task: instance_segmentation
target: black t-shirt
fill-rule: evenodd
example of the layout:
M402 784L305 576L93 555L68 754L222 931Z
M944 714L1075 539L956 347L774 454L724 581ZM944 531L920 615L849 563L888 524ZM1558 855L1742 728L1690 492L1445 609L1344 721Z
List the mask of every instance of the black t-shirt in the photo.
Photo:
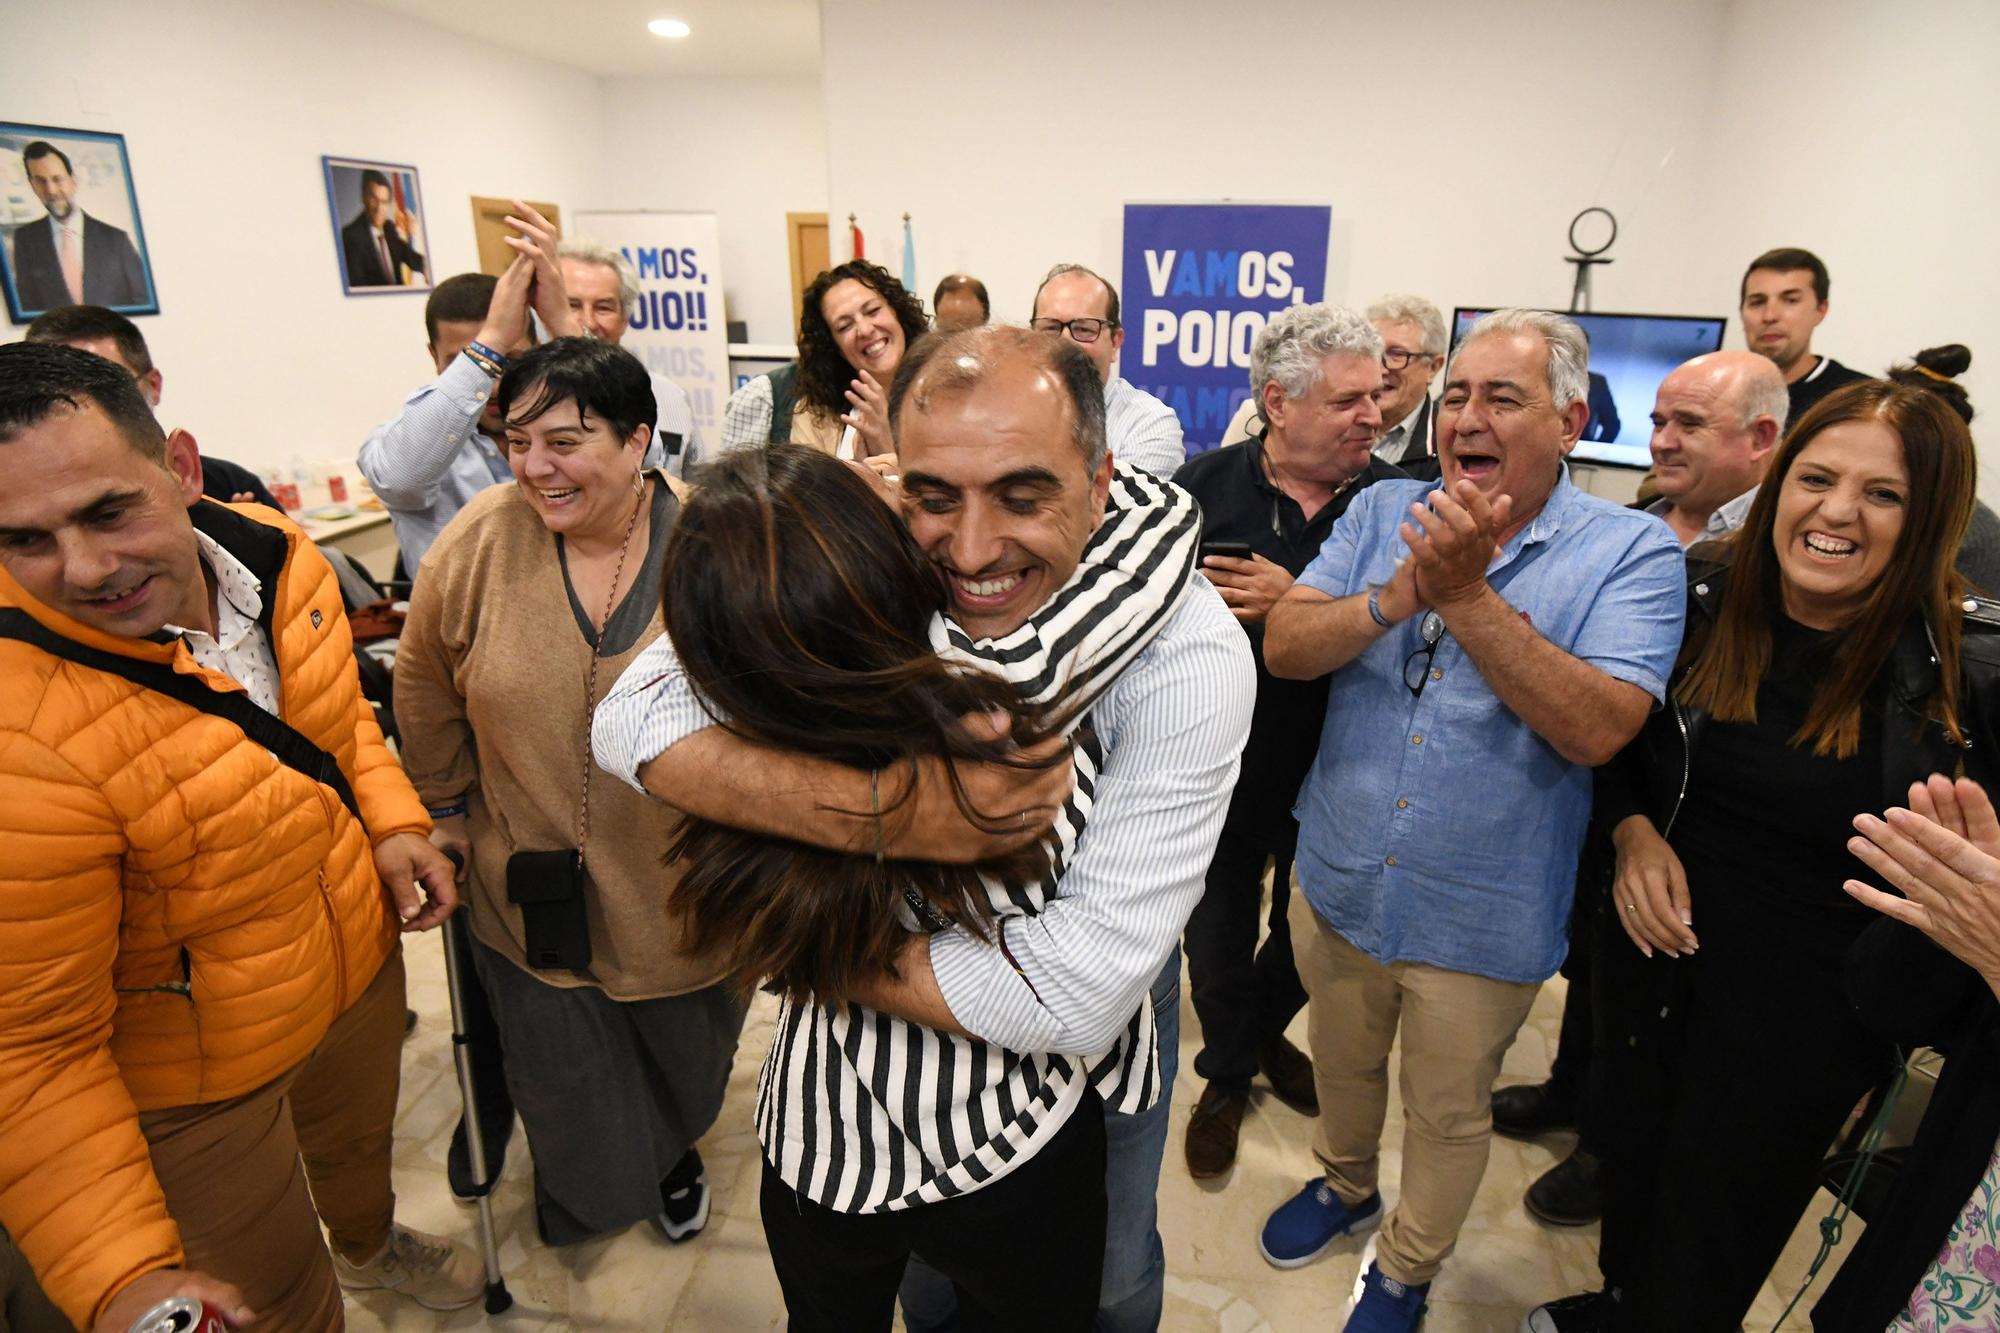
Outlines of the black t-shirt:
M1881 811L1883 796L1880 683L1862 704L1859 748L1847 759L1817 756L1810 747L1792 744L1830 667L1836 634L1807 628L1781 615L1773 630L1772 662L1758 691L1756 722L1705 721L1694 749L1687 796L1669 838L1686 871L1696 930L1741 923L1758 935L1779 928L1800 950L1834 966L1851 939L1875 917L1841 889L1848 877L1882 885L1846 847L1856 813Z
M1174 482L1193 494L1202 506L1203 541L1241 541L1297 578L1318 554L1334 523L1360 490L1378 480L1405 477L1403 470L1371 456L1367 468L1308 520L1298 503L1270 482L1263 465L1263 436L1194 456L1175 473ZM1272 677L1263 664L1262 625L1245 625L1255 660L1257 691L1251 728L1225 826L1232 833L1258 839L1275 852L1293 848L1298 826L1290 811L1317 751L1327 704L1328 680L1292 681Z
M1829 357L1822 357L1814 369L1806 376L1788 386L1789 405L1787 424L1796 423L1808 409L1836 390L1851 384L1864 381L1872 377L1846 367Z

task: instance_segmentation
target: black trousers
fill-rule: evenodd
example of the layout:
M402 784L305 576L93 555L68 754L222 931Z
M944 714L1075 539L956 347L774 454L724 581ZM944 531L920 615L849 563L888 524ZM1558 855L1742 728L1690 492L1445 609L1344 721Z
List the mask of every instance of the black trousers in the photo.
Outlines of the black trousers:
M1813 922L1757 902L1755 894L1724 891L1700 897L1701 949L1689 958L1643 958L1607 911L1598 924L1595 964L1610 1039L1598 1052L1603 1068L1604 1213L1599 1261L1608 1286L1621 1289L1619 1333L1735 1333L1817 1188L1821 1166L1844 1120L1893 1060L1893 1050L1858 1025L1844 997L1840 963L1857 927L1838 920Z
M1263 1043L1281 1034L1308 999L1296 971L1287 919L1292 862L1292 851L1271 849L1266 842L1224 830L1207 873L1203 896L1190 916L1183 939L1189 966L1191 998L1204 1041L1193 1066L1207 1082L1245 1090L1257 1071L1257 1051ZM1264 870L1274 862L1271 904L1264 944L1258 945Z
M937 1203L894 1212L850 1215L825 1208L792 1190L765 1161L759 1202L767 1245L782 1288L793 1333L858 1333L891 1329L897 1292L907 1260L913 1252L954 1282L962 1328L969 1333L1032 1329L1049 1333L1089 1333L1099 1302L1106 1224L1104 1112L1096 1093L1087 1093L1070 1118L1040 1152L992 1185Z
M1598 910L1591 888L1580 882L1571 916L1568 952L1561 971L1568 983L1554 1058L1548 1081L1551 1094L1574 1105L1580 1149L1601 1156L1602 1075L1594 1050L1604 1039L1593 994Z

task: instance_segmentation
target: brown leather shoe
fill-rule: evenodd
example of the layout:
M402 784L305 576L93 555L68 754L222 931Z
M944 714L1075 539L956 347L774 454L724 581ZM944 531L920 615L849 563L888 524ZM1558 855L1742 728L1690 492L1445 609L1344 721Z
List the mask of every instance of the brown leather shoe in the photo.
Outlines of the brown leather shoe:
M1319 1108L1313 1068L1310 1058L1281 1034L1262 1045L1258 1055L1258 1064L1277 1097L1291 1108L1306 1116L1318 1116Z
M1227 1173L1235 1162L1241 1122L1249 1104L1248 1091L1234 1091L1209 1082L1205 1087L1192 1113L1185 1138L1185 1158L1191 1176L1196 1179L1210 1179Z

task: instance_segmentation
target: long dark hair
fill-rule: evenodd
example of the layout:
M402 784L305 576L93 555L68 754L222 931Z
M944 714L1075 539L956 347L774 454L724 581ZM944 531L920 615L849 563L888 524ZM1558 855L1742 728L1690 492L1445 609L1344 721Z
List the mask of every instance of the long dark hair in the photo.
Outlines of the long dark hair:
M663 595L665 623L689 680L732 732L761 744L880 772L881 818L894 828L923 757L1017 763L1013 748L1051 734L1061 721L1025 702L1015 687L997 677L947 663L932 650L928 627L945 602L938 574L903 525L852 468L813 449L777 444L766 451L734 451L713 464L681 513L668 547ZM689 818L667 854L683 873L667 904L690 950L722 955L745 989L768 977L792 997L836 1004L887 972L908 933L898 919L898 905L920 900L927 912L985 935L992 911L980 870L1014 883L1047 873L1049 856L1039 845L984 867L891 861L836 852ZM961 715L996 708L1014 714L1011 741L975 741L960 726ZM1019 813L975 811L959 788L960 806L972 823L994 830L1010 826Z
M1891 559L1854 621L1842 630L1828 671L1793 743L1823 756L1849 757L1858 749L1862 703L1913 615L1922 614L1935 644L1940 676L1939 692L1929 701L1930 716L1960 745L1964 740L1958 717L1962 580L1953 567L1974 508L1976 467L1972 440L1965 424L1937 394L1888 381L1868 380L1831 393L1792 426L1769 469L1740 532L1731 540L1733 567L1714 629L1700 647L1676 696L1724 721L1755 722L1757 692L1771 661L1773 624L1783 603L1773 536L1781 490L1799 455L1821 432L1842 423L1876 418L1898 435L1910 484L1903 526Z
M824 296L839 282L853 280L880 294L894 312L905 339L906 350L928 332L928 319L920 299L912 294L886 268L858 258L822 272L803 292L798 335L799 354L796 395L829 422L850 410L845 394L857 373L839 349L822 309Z

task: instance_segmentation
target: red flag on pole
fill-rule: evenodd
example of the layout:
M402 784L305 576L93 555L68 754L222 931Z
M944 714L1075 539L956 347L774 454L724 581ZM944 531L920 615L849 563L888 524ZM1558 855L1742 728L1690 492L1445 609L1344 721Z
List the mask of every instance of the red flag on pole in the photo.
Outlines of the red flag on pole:
M860 259L865 257L863 233L856 223L856 214L850 213L849 218L851 238L852 259Z

